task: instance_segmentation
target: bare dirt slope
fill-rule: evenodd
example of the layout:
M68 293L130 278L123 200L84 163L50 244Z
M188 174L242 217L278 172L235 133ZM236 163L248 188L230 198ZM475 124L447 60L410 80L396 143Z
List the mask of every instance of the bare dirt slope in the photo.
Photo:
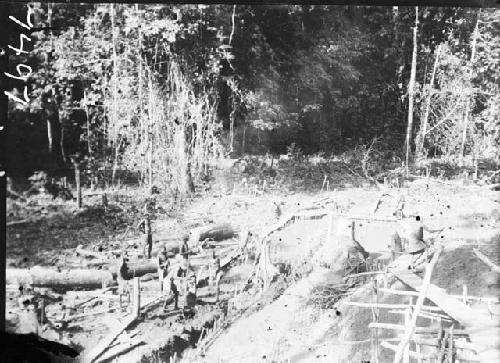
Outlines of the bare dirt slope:
M370 310L342 305L342 299L337 305L338 310L317 308L310 299L312 292L325 285L336 282L341 278L316 267L312 273L285 291L281 297L260 311L239 321L216 340L204 356L196 358L206 362L277 362L284 361L297 362L302 361L345 362L370 360L371 349L368 325L372 320ZM405 194L407 214L420 215L428 227L435 229L444 228L442 232L432 237L445 244L446 249L435 270L432 282L453 294L461 294L463 284L468 285L469 293L476 296L498 296L500 289L498 277L481 261L474 256L471 247L477 247L498 264L500 257L498 247L500 213L496 194L478 187L432 183L415 182L407 188L389 191L390 196L384 198L377 215L388 215L393 209L400 193ZM395 223L377 222L362 222L357 225L357 239L371 252L383 252L391 235L397 227ZM331 199L350 206L349 213L367 214L380 192L371 190L348 190L328 194ZM362 286L352 299L358 301L370 301L369 292ZM402 324L402 317L385 313L380 318L385 322ZM380 347L379 358L383 361L391 360L392 352ZM381 302L406 303L402 297L386 296ZM423 319L418 326L426 326L431 322ZM484 305L476 304L477 309L486 309ZM323 228L325 232L327 223L324 219ZM386 333L384 337L392 337Z

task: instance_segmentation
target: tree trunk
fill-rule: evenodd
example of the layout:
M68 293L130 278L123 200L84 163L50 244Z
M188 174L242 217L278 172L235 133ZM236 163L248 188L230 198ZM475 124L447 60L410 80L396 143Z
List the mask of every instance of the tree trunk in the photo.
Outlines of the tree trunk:
M462 166L464 162L465 152L465 146L467 135L467 131L469 124L469 118L471 103L471 99L472 95L467 97L466 104L464 112L463 127L461 144L460 149L460 158ZM476 24L472 36L472 41L471 48L472 46L471 56L469 61L468 72L468 78L470 82L472 75L472 67L474 62L476 51L476 47L478 35L479 31L478 32L478 27L480 19L480 9L477 17Z
M74 162L75 176L75 181L77 192L77 205L80 210L82 207L82 200L81 181L80 166L78 162Z
M411 72L410 79L408 87L409 103L408 118L408 122L406 136L405 149L405 161L406 175L409 176L409 166L410 146L411 138L413 123L413 112L414 90L415 81L416 73L417 49L418 11L418 6L415 9L415 25L413 31L413 44L412 59Z
M64 149L64 125L62 121L59 122L60 130L60 143L59 141L60 146L60 150L62 159L65 164L67 161Z
M113 66L112 85L112 129L113 133L112 138L112 144L115 150L113 159L112 180L112 185L116 184L115 183L118 159L118 151L119 145L117 131L118 133L117 126L117 73L118 68L117 65L116 38L115 23L114 4L110 4L110 12L112 32L112 62Z
M135 7L139 17L138 34L138 52L139 54L138 58L139 62L138 67L138 92L139 112L139 116L140 130L138 143L142 142L143 122L143 106L142 102L143 94L143 71L142 48L142 33L141 20L139 10L139 3Z
M428 86L428 93L426 101L425 109L422 121L419 139L417 145L416 149L416 153L419 157L423 157L423 153L425 137L427 132L428 119L430 108L432 93L434 85L435 75L437 69L441 47L439 44L436 50L435 60L432 73L431 75L431 79Z
M246 133L246 122L243 126L242 145L241 143L241 155L243 155L245 151Z
M230 238L234 237L236 234L236 232L230 224L224 223L225 224L220 224L205 226L194 228L190 231L189 236L190 241L195 242L202 241L206 239L211 239L215 241L219 241Z
M148 100L149 98L148 107L148 122L146 126L146 137L148 149L148 186L150 191L152 190L153 182L153 143L151 131L151 128L153 116L153 107L154 109L153 94L154 90L153 89L151 70L149 70L148 75L148 85L149 95Z
M8 285L21 285L28 284L34 287L46 287L66 289L85 288L101 288L103 285L108 286L116 284L111 272L103 270L87 269L68 270L60 272L56 270L37 266L30 269L6 269L6 281Z
M52 127L52 123L49 116L47 119L47 128L48 146L48 151L51 155L53 151L53 136Z
M91 190L95 190L96 185L95 180L94 164L92 160L93 159L93 155L91 143L91 127L90 114L88 104L87 90L84 90L84 99L86 119L87 133L87 149L90 162L89 164L90 174Z

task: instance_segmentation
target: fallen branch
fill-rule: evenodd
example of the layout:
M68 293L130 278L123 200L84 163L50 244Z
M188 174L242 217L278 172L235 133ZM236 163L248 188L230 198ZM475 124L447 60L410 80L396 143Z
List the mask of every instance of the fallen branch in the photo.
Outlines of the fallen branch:
M14 226L31 222L35 223L37 220L31 218L27 218L25 219L19 220L7 222L6 225L8 227Z
M104 353L104 352L122 332L126 329L136 320L136 316L127 316L122 322L105 337L92 349L88 352L84 352L82 356L83 356L83 361L92 363L100 356Z
M97 360L100 363L112 360L119 356L128 352L136 347L146 343L142 340L137 338L136 339L132 339L128 341L117 345L111 348Z
M367 271L369 272L365 272L354 274L350 274L345 276L344 279L354 278L368 276L387 273L387 271Z
M139 316L135 315L131 315L126 317L123 322L122 322L105 337L92 349L88 352L84 352L82 355L84 362L88 362L92 363L104 353L110 346L116 338L136 320ZM139 308L142 310L154 303L159 301L164 298L163 294L153 298Z
M101 310L93 312L78 314L71 316L70 316L65 319L62 319L66 322L72 321L73 320L95 315L104 314L115 310L119 308L117 307L112 307L112 308Z
M500 273L500 267L495 264L485 256L485 255L475 248L473 250L477 257L490 267L492 270L498 273Z
M391 195L387 192L381 192L378 197L377 199L374 207L372 213L376 213L378 209L382 199L385 196L389 196Z

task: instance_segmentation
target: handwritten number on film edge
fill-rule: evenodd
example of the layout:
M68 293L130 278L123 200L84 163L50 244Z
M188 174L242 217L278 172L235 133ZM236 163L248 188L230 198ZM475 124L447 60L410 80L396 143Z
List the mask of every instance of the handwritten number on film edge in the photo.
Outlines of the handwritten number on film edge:
M19 64L16 68L18 75L16 76L4 71L4 74L8 77L26 82L28 78L32 73L32 69L29 65ZM32 8L28 4L28 10L26 18L26 23L22 22L13 16L9 16L10 21L11 20L20 26L29 30L34 25L31 21L31 16L33 12ZM27 84L25 85L23 95L24 99L19 98L12 93L4 90L4 93L7 97L23 104L23 105L27 105L29 101ZM9 45L8 46L11 50L15 51L16 56L22 53L28 54L28 52L24 50L24 40L32 41L26 34L20 33L20 43L19 48ZM2 55L6 55L4 50L2 48ZM24 67L25 72L21 71Z

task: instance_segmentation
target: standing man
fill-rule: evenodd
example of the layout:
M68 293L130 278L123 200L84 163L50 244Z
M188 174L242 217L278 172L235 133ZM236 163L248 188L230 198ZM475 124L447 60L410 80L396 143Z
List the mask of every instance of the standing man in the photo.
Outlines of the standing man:
M431 245L424 240L424 229L428 232L435 233L443 230L432 230L425 226L422 221L420 216L418 216L405 220L400 221L400 224L403 228L403 239L404 245L403 247L406 252L413 256L411 268L428 259L428 250ZM424 260L420 259L425 256Z
M122 309L122 296L127 294L128 300L129 305L130 303L130 293L128 285L128 280L130 279L129 274L126 255L123 253L118 268L117 278L120 307Z
M183 261L183 268L185 275L187 275L189 268L189 248L187 238L184 238L183 243L180 249L180 254L182 255Z
M143 240L143 252L145 256L149 259L151 258L152 248L152 233L151 222L149 214L146 214L145 218L139 223L137 228L142 231L144 235Z
M168 257L168 253L166 247L167 246L163 246L163 250L161 252L159 257L160 259L160 267L163 271L163 276L167 276L169 271L170 265L170 261Z

